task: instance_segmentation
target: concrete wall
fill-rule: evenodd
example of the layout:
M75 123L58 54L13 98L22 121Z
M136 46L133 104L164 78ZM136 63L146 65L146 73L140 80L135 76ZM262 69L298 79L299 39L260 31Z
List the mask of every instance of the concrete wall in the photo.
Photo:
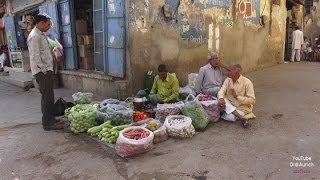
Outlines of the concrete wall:
M314 39L314 38L319 36L320 34L319 27L320 29L320 2L314 2L314 6L312 7L311 14L310 14L305 17L305 22L304 35L310 38L312 38L313 41Z
M98 73L90 73L79 71L60 71L60 79L62 83L63 87L64 87L78 91L85 92L93 92L95 96L96 96L107 98L106 97L118 98L118 92L114 82L112 78Z
M279 5L270 5L270 1L250 0L251 4L243 5L238 1L224 0L226 1L208 0L151 0L128 0L129 16L129 48L133 86L133 90L141 89L144 75L149 69L156 70L159 63L164 63L169 65L169 70L177 73L181 85L187 84L187 74L194 72L198 72L199 68L207 63L207 54L209 50L219 52L222 62L226 64L237 63L241 63L245 71L250 71L283 62L284 56L284 47L287 12L285 6L285 1L281 0ZM162 7L166 4L174 10L172 18L165 18ZM266 16L267 21L264 26L259 23L261 14Z

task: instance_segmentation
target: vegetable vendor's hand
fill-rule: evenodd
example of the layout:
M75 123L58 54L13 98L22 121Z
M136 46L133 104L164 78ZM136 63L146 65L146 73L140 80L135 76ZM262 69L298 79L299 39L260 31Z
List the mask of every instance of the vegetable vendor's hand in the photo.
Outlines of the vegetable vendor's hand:
M220 109L225 109L225 101L222 97L221 99L219 99L218 105Z

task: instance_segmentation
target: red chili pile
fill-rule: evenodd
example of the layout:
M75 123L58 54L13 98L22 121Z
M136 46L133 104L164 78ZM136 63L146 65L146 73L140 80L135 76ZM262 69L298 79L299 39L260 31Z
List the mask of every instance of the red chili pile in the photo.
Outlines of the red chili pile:
M149 132L142 129L132 129L125 131L123 134L124 137L131 139L139 140L144 138L148 137L150 133Z
M199 102L200 101L204 101L215 100L215 98L211 96L207 95L202 95L198 97Z

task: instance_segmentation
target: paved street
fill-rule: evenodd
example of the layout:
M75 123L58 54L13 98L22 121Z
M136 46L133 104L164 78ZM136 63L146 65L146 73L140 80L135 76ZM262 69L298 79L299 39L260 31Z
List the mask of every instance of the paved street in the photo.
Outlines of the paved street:
M191 179L203 180L210 179L280 180L320 179L320 79L320 63L296 63L284 64L247 74L255 86L257 101L254 111L258 118L252 122L251 128L245 130L238 123L220 122L210 126L205 132L197 134L194 138L186 140L177 140L171 139L163 143L156 145L154 150L140 156L128 159L123 159L116 155L112 149L101 145L84 136L75 135L66 132L52 131L48 132L41 129L40 94L33 91L24 91L19 88L0 82L0 107L1 111L0 120L0 180L7 180L18 179L22 180L67 179L100 180L140 179L144 180ZM290 162L314 163L314 167L306 167L300 168L290 167ZM65 96L71 97L72 91L60 89L56 93L56 97ZM293 156L306 156L311 157L311 161L303 161L293 160ZM299 173L294 171L299 169Z

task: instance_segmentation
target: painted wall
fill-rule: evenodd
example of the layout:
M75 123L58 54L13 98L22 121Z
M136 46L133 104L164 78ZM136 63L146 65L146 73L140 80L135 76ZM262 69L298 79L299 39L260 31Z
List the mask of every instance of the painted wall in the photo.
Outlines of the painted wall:
M129 16L129 46L130 59L132 67L133 87L136 90L142 87L142 80L148 69L156 70L158 65L162 63L168 64L170 71L176 72L181 85L187 84L187 74L194 72L198 72L199 68L207 63L207 54L209 50L219 52L222 62L226 64L236 63L240 63L245 71L250 71L283 62L284 56L284 46L287 12L285 6L285 1L281 0L280 5L270 5L270 0L246 0L244 1L218 0L128 0ZM265 15L269 21L264 26L260 25L260 15ZM164 12L173 16L169 17L165 17Z
M314 2L314 6L311 9L311 14L307 15L305 18L305 23L304 34L308 37L313 39L311 40L313 40L320 35L320 30L319 32L320 24L320 2Z
M215 51L219 52L222 62L226 64L238 63L243 66L244 71L251 71L283 62L284 57L284 46L287 12L285 6L285 0L280 0L280 5L271 5L269 0L238 0L234 1L230 0L128 0L126 5L128 13L127 19L128 23L128 38L126 58L126 79L130 81L130 91L134 93L143 86L143 80L145 75L148 70L152 70L156 71L159 64L163 63L168 64L169 70L176 73L182 86L186 85L187 81L187 75L194 72L198 72L199 68L207 63L207 55L208 51ZM13 4L14 8L22 3L41 2L34 0L21 1L13 0ZM260 24L260 18L263 14L267 20L264 26Z

